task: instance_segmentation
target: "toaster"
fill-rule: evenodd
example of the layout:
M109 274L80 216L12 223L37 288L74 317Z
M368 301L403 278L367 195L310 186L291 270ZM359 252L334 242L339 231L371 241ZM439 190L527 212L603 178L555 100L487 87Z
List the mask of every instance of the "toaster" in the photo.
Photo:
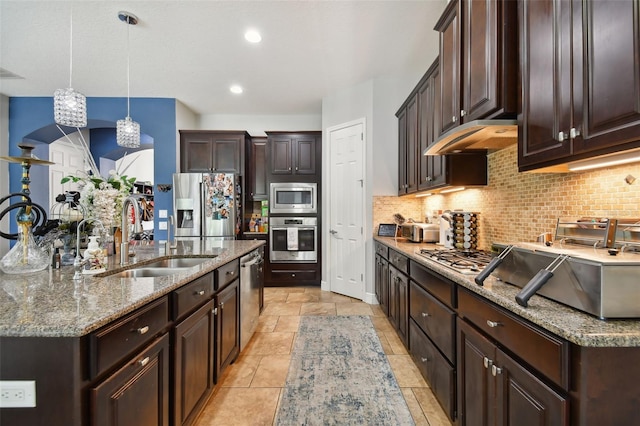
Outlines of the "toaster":
M410 223L402 225L401 233L402 237L412 242L437 242L439 239L439 226L435 224L421 223Z

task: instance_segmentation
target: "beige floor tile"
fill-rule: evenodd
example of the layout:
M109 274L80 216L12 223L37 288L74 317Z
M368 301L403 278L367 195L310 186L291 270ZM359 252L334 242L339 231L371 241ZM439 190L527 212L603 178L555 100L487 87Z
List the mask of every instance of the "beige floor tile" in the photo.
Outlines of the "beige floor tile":
M282 292L271 292L267 293L265 290L264 298L264 302L265 306L266 306L272 303L285 303L289 294L286 292L280 291Z
M380 340L384 354L386 355L390 355L394 354L390 344L389 343L385 334L383 333L378 333L378 336Z
M253 338L245 348L243 352L248 355L258 356L271 355L277 355L290 354L295 333L291 332L273 332L271 333L258 333L254 334Z
M306 303L302 304L300 311L300 315L336 315L336 310L335 303L328 303Z
M319 300L322 302L345 303L350 303L353 299L349 297L335 293L331 292L322 292L320 295Z
M304 292L305 293L290 293L287 298L287 303L301 303L318 302L320 297L316 294Z
M417 426L430 426L430 425L420 405L411 388L402 388L401 390L404 398L407 404L412 417L416 425Z
M386 317L376 317L374 316L370 318L372 322L376 331L379 332L387 333L391 333L395 332L395 330Z
M400 355L404 355L408 354L407 350L395 331L391 332L386 332L384 333L389 343L392 350L393 354Z
M250 387L284 387L289 367L291 356L289 355L270 355L266 356L263 356L258 366L254 377Z
M297 332L299 327L300 321L300 316L280 316L275 327L273 331L282 332Z
M273 315L277 316L282 315L300 315L301 303L271 303L266 305L263 311L262 315Z
M423 412L427 418L431 426L450 426L452 425L444 411L429 388L413 388L412 391L420 405Z
M428 387L426 382L413 362L410 355L387 355L388 359L399 386L402 388L407 387L415 388L422 387Z
M336 311L337 315L359 315L374 316L370 306L364 302L350 303L341 302L336 304Z
M258 323L256 328L256 332L273 332L276 325L278 321L279 317L278 315L260 315L258 319Z
M383 311L379 304L375 304L377 305L370 305L373 313L373 316L382 317L386 317L386 315Z
M243 350L243 354L232 364L228 368L228 370L225 374L221 386L224 387L249 387L254 377L262 356L257 356L245 355Z
M196 423L196 426L212 426L223 425L227 426L240 425L244 426L249 425L272 425L281 389L279 388L222 388L215 397L206 407L204 411Z

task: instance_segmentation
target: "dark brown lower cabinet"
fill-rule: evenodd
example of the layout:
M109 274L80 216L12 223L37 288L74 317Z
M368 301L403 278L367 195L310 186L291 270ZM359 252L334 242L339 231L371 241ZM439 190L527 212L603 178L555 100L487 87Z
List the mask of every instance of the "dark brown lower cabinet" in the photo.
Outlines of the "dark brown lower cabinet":
M123 426L148 426L169 425L169 337L166 333L155 340L142 351L134 356L121 368L106 378L90 390L91 417L93 426L110 426L114 425ZM56 424L56 419L51 419L52 424Z
M233 362L238 357L240 344L239 339L239 327L240 323L239 312L240 301L239 294L239 280L237 279L232 282L216 295L214 299L216 312L216 359L214 381L218 382L225 368Z
M390 322L393 325L402 341L407 345L408 339L408 277L393 266L389 265L389 299L388 314Z
M462 319L458 319L458 361L457 365L458 383L458 424L463 425L497 425L548 426L569 424L569 400L541 380L499 348L495 343L484 336L472 326Z
M377 299L381 309L387 316L389 313L389 264L387 260L380 255L376 255L375 268L375 290Z
M191 424L197 415L213 387L214 367L214 344L216 336L214 325L214 302L211 300L180 323L175 327L174 342L174 395L173 416L175 425Z

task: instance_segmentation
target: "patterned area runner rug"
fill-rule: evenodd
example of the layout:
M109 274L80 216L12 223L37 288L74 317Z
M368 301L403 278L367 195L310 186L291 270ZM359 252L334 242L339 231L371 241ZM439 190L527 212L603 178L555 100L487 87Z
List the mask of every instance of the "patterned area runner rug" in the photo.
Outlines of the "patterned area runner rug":
M411 415L382 348L380 341L368 316L302 316L294 346L287 380L276 418L275 424L279 426L297 425L414 425Z

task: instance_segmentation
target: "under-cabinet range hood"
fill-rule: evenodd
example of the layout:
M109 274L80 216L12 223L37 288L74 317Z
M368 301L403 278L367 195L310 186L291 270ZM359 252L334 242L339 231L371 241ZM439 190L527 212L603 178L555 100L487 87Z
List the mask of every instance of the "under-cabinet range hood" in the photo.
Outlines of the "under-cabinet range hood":
M502 149L517 143L517 124L516 120L475 120L456 127L446 133L439 139L428 147L423 153L423 155L437 155L459 153L468 150L497 150Z

